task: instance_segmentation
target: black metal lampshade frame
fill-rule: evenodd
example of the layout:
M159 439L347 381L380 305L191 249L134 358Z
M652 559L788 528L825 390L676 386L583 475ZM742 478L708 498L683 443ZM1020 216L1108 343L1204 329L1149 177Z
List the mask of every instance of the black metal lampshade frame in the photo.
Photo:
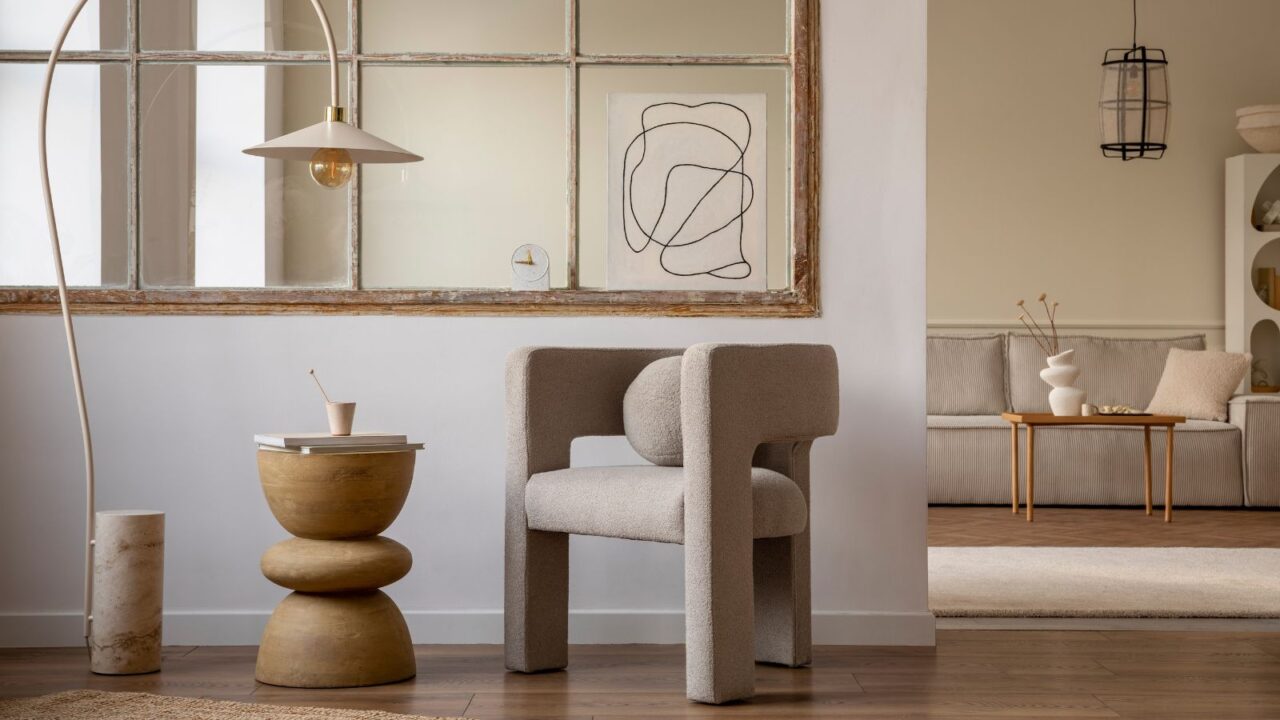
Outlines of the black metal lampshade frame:
M1168 66L1164 50L1139 46L1129 48L1115 48L1107 50L1102 64L1104 68L1117 65L1130 65L1139 66L1141 70L1141 110L1140 114L1141 134L1139 139L1126 141L1126 121L1129 105L1139 98L1125 96L1123 79L1117 82L1115 98L1102 98L1099 105L1103 112L1110 112L1116 115L1117 142L1103 142L1100 146L1105 157L1127 159L1159 159L1167 148L1167 143L1152 141L1151 124L1152 107L1161 107L1164 111L1160 140L1165 140L1168 106L1167 85L1165 99L1159 100L1150 97L1150 71L1152 66ZM1167 73L1162 73L1163 80L1167 83Z

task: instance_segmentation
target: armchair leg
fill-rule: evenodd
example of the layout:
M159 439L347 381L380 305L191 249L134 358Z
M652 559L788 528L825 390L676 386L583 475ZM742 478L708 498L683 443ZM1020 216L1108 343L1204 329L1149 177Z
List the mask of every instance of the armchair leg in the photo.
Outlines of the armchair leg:
M686 686L688 699L699 702L717 704L750 698L754 695L752 549L750 525L718 528L723 532L714 543L692 541L686 528L685 564L686 630Z
M812 659L809 537L807 531L791 537L760 539L754 540L755 644L755 661L798 667L809 664Z
M505 663L507 669L522 672L533 672L562 669L568 665L568 595L569 543L567 534L533 531L522 528L508 528L505 570Z
M812 662L810 563L810 532L807 527L801 534L783 538L757 539L754 543L755 627L755 657L757 661L799 667ZM800 488L809 504L809 457L810 441L763 444L756 451L753 465L768 468L792 478Z

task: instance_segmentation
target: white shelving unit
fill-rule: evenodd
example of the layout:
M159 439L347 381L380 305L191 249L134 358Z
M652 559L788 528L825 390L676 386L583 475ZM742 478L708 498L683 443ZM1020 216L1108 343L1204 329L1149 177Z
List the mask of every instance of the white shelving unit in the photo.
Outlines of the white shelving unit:
M1260 297L1256 269L1260 267L1280 267L1280 232L1258 230L1264 211L1262 203L1266 201L1280 201L1280 154L1244 154L1226 160L1225 243L1225 349L1234 352L1248 352L1262 361L1271 385L1280 385L1280 312ZM1246 378L1242 390L1249 393L1250 378Z

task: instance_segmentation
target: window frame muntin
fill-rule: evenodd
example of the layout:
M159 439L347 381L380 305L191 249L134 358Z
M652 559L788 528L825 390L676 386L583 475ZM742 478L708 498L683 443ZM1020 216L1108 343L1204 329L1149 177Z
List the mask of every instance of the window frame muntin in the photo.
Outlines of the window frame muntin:
M227 288L145 287L141 283L139 154L140 150L139 81L142 64L307 65L328 63L328 55L320 51L254 51L142 50L139 46L139 0L127 0L126 50L64 51L59 63L125 64L127 76L127 241L129 261L125 287L79 287L68 290L75 312L95 314L398 314L731 316L810 317L820 315L818 286L819 0L788 0L788 51L783 54L579 54L577 21L579 0L565 0L566 49L561 53L527 53L361 52L360 0L348 0L347 49L338 53L338 61L347 66L348 109L352 122L360 122L360 86L363 66L511 65L516 66L558 65L566 68L567 194L566 254L568 288L539 291L481 288L375 289L360 287L360 168L356 169L349 194L348 271L345 287ZM578 288L578 97L579 67L584 65L679 66L716 65L781 67L788 70L789 144L790 288L764 291L615 291ZM0 313L57 313L57 290L49 286L0 286ZM44 63L48 52L0 49L0 63Z

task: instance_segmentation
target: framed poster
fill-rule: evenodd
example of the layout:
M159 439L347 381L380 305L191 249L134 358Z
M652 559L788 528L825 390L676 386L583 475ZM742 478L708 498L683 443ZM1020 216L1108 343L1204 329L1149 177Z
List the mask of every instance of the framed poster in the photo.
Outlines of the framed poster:
M608 97L608 234L606 238L606 287L610 290L683 290L766 291L766 171L765 94L612 93Z

